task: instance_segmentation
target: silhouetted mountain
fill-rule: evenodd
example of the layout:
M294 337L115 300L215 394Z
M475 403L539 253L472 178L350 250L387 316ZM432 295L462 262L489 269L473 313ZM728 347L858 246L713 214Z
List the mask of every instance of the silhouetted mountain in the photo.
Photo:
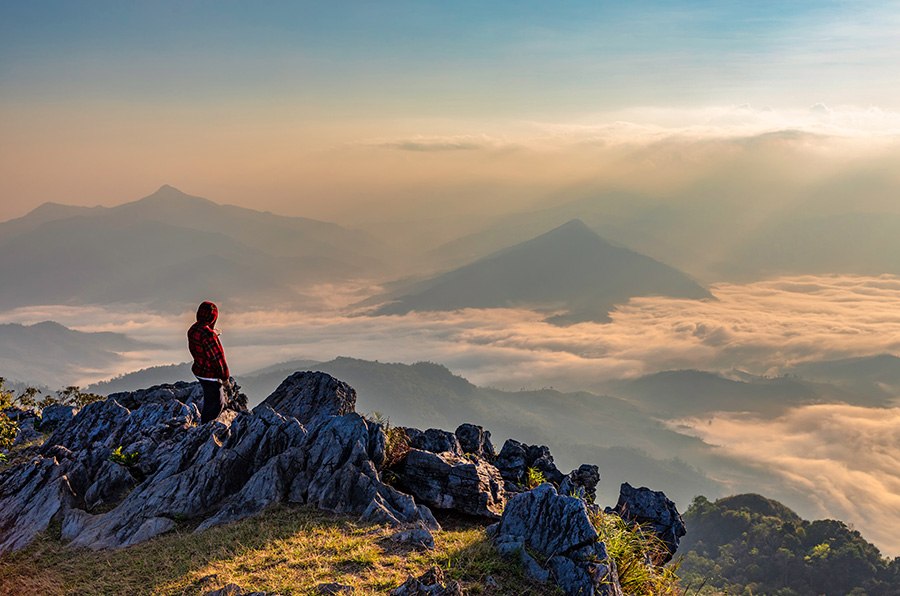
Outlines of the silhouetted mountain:
M110 332L91 333L72 330L54 322L47 321L31 325L7 324L0 325L0 376L6 376L19 381L58 387L69 383L71 375L85 369L94 369L107 367L121 359L119 353L152 347L148 344L131 339L124 335Z
M83 208L46 204L19 219L0 224L0 278L9 281L0 286L0 309L29 304L138 302L156 305L190 305L207 296L215 296L225 302L267 303L301 301L297 288L324 281L335 281L370 273L379 266L379 247L364 236L329 223L294 217L284 217L239 207L217 204L164 185L156 193L137 201L110 208Z
M749 411L765 413L775 413L789 407L812 403L840 401L855 402L858 398L832 386L808 382L785 376L772 378L743 375L741 380L730 379L715 373L693 370L680 370L656 373L635 379L611 383L607 388L613 394L627 398L662 416L687 416L719 411Z
M696 299L709 298L710 294L683 273L650 258L606 242L579 220L573 220L536 238L506 249L450 272L417 284L413 290L378 309L376 314L402 314L411 311L453 310L465 308L522 307L536 308L549 312L564 311L549 320L563 324L585 321L609 321L608 313L616 306L636 296L658 295Z

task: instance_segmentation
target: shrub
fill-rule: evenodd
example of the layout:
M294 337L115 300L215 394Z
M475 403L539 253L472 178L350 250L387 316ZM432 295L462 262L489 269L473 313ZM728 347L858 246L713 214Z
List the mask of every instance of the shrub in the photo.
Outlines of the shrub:
M543 472L535 468L529 467L526 471L525 487L530 490L537 487L546 482Z
M93 402L105 399L103 396L91 393L84 392L77 386L69 386L56 392L58 397L57 403L65 405L73 406L79 409Z
M667 566L657 566L653 562L662 559L667 547L655 534L638 524L630 524L615 514L608 514L598 511L591 514L591 520L610 556L616 564L620 584L625 594L652 594L657 595L672 594L677 595L682 593L677 574L678 563Z
M13 393L5 388L5 383L6 379L0 376L0 410L2 410L13 407Z
M12 420L4 413L0 413L0 449L9 449L13 444L18 433L18 424Z
M122 446L118 446L115 450L113 450L108 459L112 462L127 467L131 467L137 465L139 458L139 452L133 452L125 453Z
M383 468L388 469L396 465L406 456L410 449L408 437L406 433L402 428L392 426L388 417L377 411L375 411L369 416L369 420L382 426L386 438L385 451L385 456Z

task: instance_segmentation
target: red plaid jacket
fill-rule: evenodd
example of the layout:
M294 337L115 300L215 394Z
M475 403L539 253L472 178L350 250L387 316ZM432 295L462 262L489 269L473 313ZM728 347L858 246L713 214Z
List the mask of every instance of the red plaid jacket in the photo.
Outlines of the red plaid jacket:
M217 334L208 324L198 321L192 325L188 331L188 347L194 359L192 371L197 377L213 378L227 380L230 375L223 349Z

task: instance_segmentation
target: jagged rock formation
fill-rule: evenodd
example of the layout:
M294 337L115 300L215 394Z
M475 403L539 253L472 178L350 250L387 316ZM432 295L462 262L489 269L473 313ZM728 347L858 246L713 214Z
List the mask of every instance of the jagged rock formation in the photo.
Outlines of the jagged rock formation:
M652 562L660 566L671 560L677 550L680 539L686 534L686 529L683 521L673 502L667 498L663 492L653 491L648 488L642 487L636 489L627 483L622 483L620 490L620 494L616 507L605 509L609 513L615 513L627 521L644 525L650 528L666 547L666 552L662 554L660 559Z
M395 469L399 477L399 486L414 496L417 500L434 508L455 510L472 515L489 518L499 518L505 503L502 478L496 468L476 456L460 457L449 452L436 453L412 448L406 456Z
M0 554L24 547L56 520L61 522L61 536L76 547L115 548L136 544L174 529L182 520L193 520L198 531L246 517L278 502L301 503L399 528L390 538L422 550L435 547L431 531L441 529L429 508L445 509L499 521L488 529L499 551L519 557L533 578L553 582L568 594L620 595L616 568L589 519L600 476L597 466L585 464L565 475L558 469L548 448L507 440L497 455L487 430L465 423L452 432L439 429L384 428L354 412L356 394L352 387L324 373L300 372L291 375L251 413L239 391L229 396L229 407L215 422L199 425L202 391L198 383L178 383L111 395L108 399L89 404L76 413L60 410L54 433L34 452L33 460L0 470ZM629 521L649 525L667 546L660 565L671 558L685 529L679 513L664 494L624 484L617 508L607 510ZM394 594L461 594L459 585L432 573L399 586ZM526 485L537 470L547 482L529 491ZM34 424L37 415L22 412L20 422ZM384 483L381 474L390 472L392 486Z
M284 383L277 395L251 412L225 411L219 421L198 426L199 412L196 403L203 395L197 383L180 383L112 396L106 400L88 405L51 435L33 461L0 472L0 553L25 546L54 519L62 519L62 535L74 545L95 548L113 548L135 544L170 530L182 519L202 520L199 529L248 516L277 501L308 503L327 510L360 515L364 519L397 525L413 523L434 529L439 527L427 507L417 505L412 498L381 482L378 469L384 457L384 434L381 427L354 413L335 414L352 408L353 389L321 373L298 373ZM134 454L130 466L111 462L110 455L119 446L124 454ZM116 505L103 513L93 513L99 505ZM308 422L304 425L290 413L301 413Z
M551 579L568 594L621 596L615 564L608 554L589 518L585 502L577 498L560 495L551 484L545 483L534 489L517 495L510 500L497 527L493 530L495 543L500 552L517 556L521 559L527 573L536 580L545 582ZM533 555L546 562L542 567Z
M527 480L527 470L531 468L541 473L545 480L558 486L563 481L563 475L556 466L548 447L544 446L531 446L509 438L504 444L495 462L497 467L506 483L506 488L510 491L519 492Z

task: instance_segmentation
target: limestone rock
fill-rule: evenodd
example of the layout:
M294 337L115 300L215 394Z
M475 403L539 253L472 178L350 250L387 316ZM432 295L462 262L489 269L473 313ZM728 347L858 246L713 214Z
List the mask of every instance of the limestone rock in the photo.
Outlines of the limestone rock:
M321 373L299 373L289 377L268 401L249 412L230 411L213 422L198 426L201 391L199 383L174 383L139 391L115 394L106 400L89 404L67 423L59 426L38 451L39 455L33 463L15 465L0 471L0 553L22 547L47 527L53 518L62 519L62 535L74 545L92 548L116 548L138 543L171 530L179 519L200 520L199 530L246 517L275 502L306 503L326 510L359 515L362 519L397 526L441 529L428 508L382 482L378 470L383 462L386 439L383 428L352 412L356 392L346 384ZM109 460L111 453L118 448L136 459L125 467ZM293 414L303 417L307 424L302 424Z
M32 442L42 437L42 433L35 429L36 418L30 417L31 418L26 418L18 423L18 430L15 438L13 442L13 446L17 446Z
M438 567L433 567L417 579L410 576L405 583L390 592L391 596L462 596L463 592L461 586L455 580L445 584L445 579L442 570Z
M308 424L315 418L325 416L341 416L355 411L356 394L355 389L323 372L295 372L283 381L276 390L254 409L266 406L282 415L294 417L302 424Z
M136 486L137 482L127 468L123 466L106 460L102 465L95 477L93 484L88 488L84 495L84 501L87 510L92 510L101 506L119 502Z
M74 407L60 404L54 404L42 409L41 414L40 430L46 432L51 431L64 425L73 419L77 410Z
M465 423L456 428L455 434L463 452L476 455L483 458L489 462L494 460L497 455L491 440L490 432L477 425Z
M398 485L412 494L418 501L439 509L450 509L472 515L496 519L503 510L505 499L502 480L496 468L476 456L458 457L449 452L435 453L412 448L395 470L399 478Z
M447 452L457 456L462 456L464 453L455 434L439 429L432 428L422 431L414 428L404 427L403 429L406 434L409 446L413 448L434 453L442 453Z
M600 480L599 466L587 464L582 464L578 469L574 470L564 477L559 487L559 493L579 497L589 503L594 503L596 499L596 487Z
M627 521L648 526L662 541L666 546L667 551L659 559L652 562L657 565L662 565L670 561L677 550L680 538L686 534L685 524L673 501L669 500L662 491L654 491L645 487L635 489L628 483L623 483L620 488L620 493L618 501L615 507L606 509L606 513L615 513Z
M11 467L0 473L0 553L18 549L25 546L46 529L54 519L59 519L64 511L71 505L74 495L62 468L55 459L38 456L33 461Z
M504 444L500 453L497 457L495 463L506 483L507 490L519 492L526 481L528 468L534 468L542 473L545 480L552 483L558 487L563 479L563 475L556 466L548 447L544 446L531 446L509 438Z
M558 494L551 484L545 483L535 489L515 495L507 505L494 537L498 551L503 554L519 556L529 576L539 581L552 580L568 594L592 594L621 595L614 563L607 553L588 517L584 502L579 499ZM547 561L547 568L542 567L532 555Z

